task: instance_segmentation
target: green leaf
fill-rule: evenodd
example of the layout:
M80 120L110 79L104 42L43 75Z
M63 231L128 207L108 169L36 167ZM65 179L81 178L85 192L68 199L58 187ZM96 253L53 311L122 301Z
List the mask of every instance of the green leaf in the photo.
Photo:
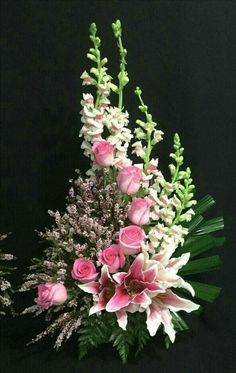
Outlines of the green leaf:
M117 347L116 348L120 356L123 363L126 363L127 361L130 348L130 344L131 346L133 343L133 338L127 332L127 331L122 330L118 325L113 331L110 337L109 341L112 342L113 342L113 347Z
M202 235L221 230L224 228L224 220L222 216L215 218L206 221L202 224L200 226L194 233L194 235Z
M91 316L86 315L83 317L81 325L78 331L79 336L78 340L79 344L79 359L81 360L92 348L96 348L99 344L108 343L110 334L112 319L112 315L106 314L105 313L98 317L97 315Z
M191 233L195 231L196 229L204 220L203 216L199 215L197 215L193 217L191 221L187 224L185 224L185 227L188 228L189 233Z
M188 275L216 270L220 268L222 262L221 262L220 258L217 254L216 256L211 256L195 260L192 260L187 263L179 272L180 276Z
M218 247L222 246L226 238L222 237L215 237L209 234L207 235L199 236L195 236L191 237L185 241L184 245L177 250L178 255L180 255L184 253L189 252L191 253L191 258L195 257L211 249L211 248Z
M191 284L195 291L195 296L198 298L208 302L213 302L218 296L220 294L221 288L217 286L209 284L207 284L199 282L191 281L187 281Z
M181 331L188 330L189 328L185 321L184 321L178 313L173 312L171 315L172 316L172 320L174 327L176 331Z
M200 200L198 202L194 208L195 213L198 215L202 214L215 204L215 202L212 196L208 195L207 195Z

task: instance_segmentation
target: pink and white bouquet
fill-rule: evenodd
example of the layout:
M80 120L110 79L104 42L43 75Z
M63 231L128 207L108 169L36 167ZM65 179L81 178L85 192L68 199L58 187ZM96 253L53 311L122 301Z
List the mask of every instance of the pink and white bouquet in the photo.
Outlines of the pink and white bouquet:
M91 159L91 167L84 178L79 172L77 178L71 181L65 213L48 211L55 221L54 227L39 234L50 243L43 259L34 259L30 274L26 275L21 291L37 289L34 305L24 310L23 314L32 312L38 315L44 312L50 325L32 341L37 341L47 335L59 331L54 347L59 348L74 332L78 333L80 359L92 348L105 343L112 343L125 363L130 350L139 353L151 337L160 337L160 330L164 333L166 346L175 341L177 332L188 328L181 315L199 310L201 300L213 301L220 291L218 287L196 281L190 275L217 269L221 263L218 256L202 256L206 251L223 243L223 238L214 237L212 233L223 228L223 218L205 220L202 214L215 203L209 195L197 202L194 193L195 189L189 167L184 167L184 151L178 134L174 135L173 151L170 155L169 175L164 175L160 169L154 148L163 138L163 133L158 127L144 102L141 89L135 90L142 118L135 121L137 125L133 132L128 128L129 114L124 105L124 89L129 81L126 65L127 52L123 45L121 24L119 20L112 24L120 56L120 70L115 84L107 69L107 59L101 56L101 42L94 22L90 27L90 38L92 45L87 56L95 65L81 75L83 84L92 89L83 94L81 116L82 127L80 133L84 155Z

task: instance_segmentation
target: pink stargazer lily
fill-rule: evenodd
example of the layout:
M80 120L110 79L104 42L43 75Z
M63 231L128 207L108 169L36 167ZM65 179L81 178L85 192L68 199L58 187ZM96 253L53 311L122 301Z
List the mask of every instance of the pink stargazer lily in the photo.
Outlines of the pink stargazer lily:
M101 275L98 282L94 281L89 282L85 284L78 285L79 288L84 291L91 294L98 295L98 300L96 304L92 307L91 307L89 311L89 315L99 312L105 309L107 304L111 298L114 294L116 285L115 281L112 279L107 266L104 264L101 270ZM129 310L128 308L125 310L120 310L116 312L117 321L120 327L125 330L127 323L127 313L125 313Z
M80 289L88 293L93 294L98 294L98 302L90 309L89 314L90 315L91 315L104 309L105 309L106 305L115 292L115 288L116 284L109 273L108 268L105 264L101 270L101 275L98 282L96 281L92 281L84 284L78 285Z
M176 333L172 321L172 317L170 311L175 312L182 310L189 313L198 309L200 306L191 301L180 297L175 294L168 288L164 293L158 295L152 299L152 304L150 304L146 310L147 315L147 319L146 324L147 324L147 328L151 336L155 335L160 325L163 324L165 332L169 337L172 343L174 342Z
M176 258L170 258L174 251L174 246L170 243L163 252L156 254L151 259L158 262L158 271L156 279L164 288L168 288L172 287L177 288L183 288L189 291L192 296L196 295L195 294L194 290L190 284L182 279L177 273L179 269L181 269L188 261L190 257L190 253L183 253L180 257Z
M120 272L113 275L113 278L117 283L114 295L110 299L106 306L106 311L111 312L115 312L123 309L130 306L135 305L141 305L143 309L149 306L152 302L151 298L156 296L159 293L164 292L163 288L155 281L157 274L157 265L153 260L149 263L145 263L144 254L140 253L135 259L131 265L127 273L125 272Z

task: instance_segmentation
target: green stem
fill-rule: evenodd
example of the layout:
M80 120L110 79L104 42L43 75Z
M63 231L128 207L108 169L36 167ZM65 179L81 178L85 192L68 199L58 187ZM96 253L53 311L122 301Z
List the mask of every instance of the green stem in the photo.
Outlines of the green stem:
M95 49L97 53L97 67L98 71L99 75L98 73L97 88L97 96L95 104L95 108L97 109L99 105L101 96L98 92L99 86L101 82L102 77L101 70L102 66L101 65L101 59L100 52L96 45L95 44Z
M121 59L120 68L121 69L119 75L119 95L118 106L121 111L122 111L123 103L123 90L124 86L123 81L125 69L125 63L126 65L125 58L125 52L120 35L118 38L118 45L120 52Z

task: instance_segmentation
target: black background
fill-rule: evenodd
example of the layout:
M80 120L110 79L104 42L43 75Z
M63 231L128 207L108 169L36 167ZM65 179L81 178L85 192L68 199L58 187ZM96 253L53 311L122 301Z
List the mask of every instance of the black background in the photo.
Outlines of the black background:
M28 265L32 256L40 256L43 248L33 230L51 225L46 209L63 209L69 178L74 176L74 168L85 170L88 164L81 151L78 136L80 126L79 115L82 90L80 76L83 70L90 65L85 56L89 47L88 30L90 22L96 21L103 44L103 53L110 59L110 73L116 73L118 65L118 57L111 31L111 22L117 18L122 19L124 32L124 43L128 50L128 68L131 81L125 93L125 104L133 122L138 117L137 103L133 91L136 85L140 85L151 112L165 134L164 144L160 144L158 155L164 168L167 163L167 156L171 149L171 139L175 131L180 132L185 148L185 158L192 168L199 198L210 192L217 202L213 215L224 215L226 224L225 233L227 240L220 252L224 265L221 271L204 276L208 281L223 286L223 292L214 304L207 304L204 312L200 318L193 315L187 317L191 330L177 337L175 345L168 351L158 339L146 348L137 361L131 360L124 368L111 348L102 348L92 353L82 362L77 361L76 339L72 339L59 353L52 351L52 340L48 340L28 348L24 346L44 325L42 320L25 317L17 319L6 318L1 321L1 331L2 339L0 364L3 372L46 372L136 372L221 373L235 371L235 259L235 160L236 78L235 28L236 10L235 1L79 1L2 1L1 72L1 232L13 232L5 244L6 248L18 256L18 271L14 283L19 283L23 269ZM17 296L18 311L31 302L34 294Z

